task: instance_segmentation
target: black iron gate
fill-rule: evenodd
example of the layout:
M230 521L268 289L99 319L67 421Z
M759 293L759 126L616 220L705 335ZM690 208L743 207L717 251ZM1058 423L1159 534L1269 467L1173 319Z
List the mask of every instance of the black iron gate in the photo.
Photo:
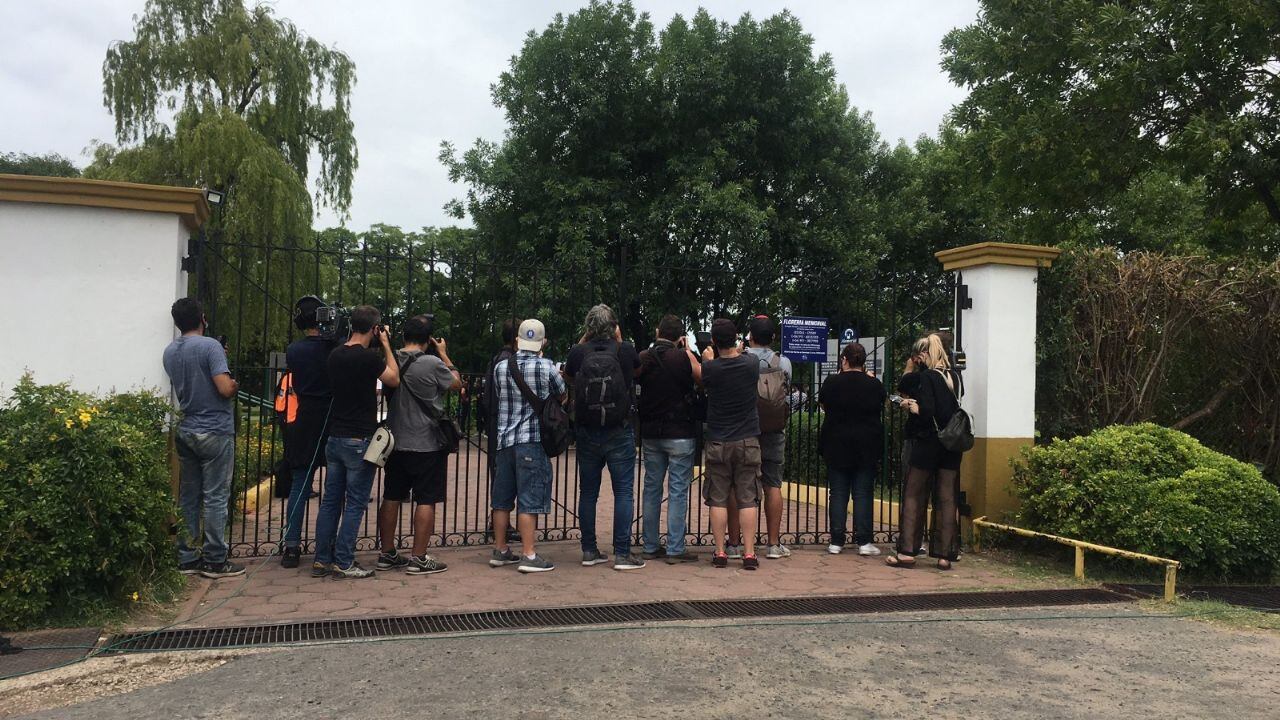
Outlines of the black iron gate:
M743 276L732 269L628 263L626 256L605 268L592 263L540 264L488 257L483 251L447 252L405 244L358 244L352 239L302 242L227 238L215 233L194 243L196 292L206 306L210 334L223 339L241 390L236 402L237 455L228 541L235 556L267 555L283 536L284 500L273 499L271 470L284 453L272 401L282 367L283 350L298 334L290 322L295 299L308 293L345 306L368 304L378 307L395 333L409 315L430 311L464 375L464 389L448 401L465 432L461 451L449 460L448 503L437 513L437 543L451 545L489 543L489 467L477 407L485 365L498 348L501 323L509 317L537 317L545 322L551 343L547 356L562 360L579 334L586 311L600 301L615 306L627 336L641 349L649 344L658 319L668 311L684 318L690 330L705 329L713 317L745 318L761 311L779 319L787 315L829 317L837 348L841 329L852 328L868 348L869 363L890 388L895 385L910 343L927 329L950 327L955 316L953 280L939 270L886 276L871 271L855 276L782 270L756 288L744 288ZM787 427L782 543L827 543L828 539L826 472L816 447L822 418L816 392L828 367L796 363L793 380L803 391ZM903 419L895 405L885 409L886 435L876 491L875 534L878 542L893 541L902 471L898 459ZM576 459L572 451L554 460L553 508L539 529L539 540L578 538ZM710 544L709 518L699 498L697 475L690 496L688 542ZM359 550L376 548L376 515L372 504L360 532ZM639 457L635 479L635 536L640 534L643 459ZM304 511L303 543L307 552L318 499L311 500ZM399 531L402 541L410 533L411 511L406 506ZM373 504L381 497L381 471L374 480ZM322 492L319 470L314 489ZM603 492L601 514L610 495Z

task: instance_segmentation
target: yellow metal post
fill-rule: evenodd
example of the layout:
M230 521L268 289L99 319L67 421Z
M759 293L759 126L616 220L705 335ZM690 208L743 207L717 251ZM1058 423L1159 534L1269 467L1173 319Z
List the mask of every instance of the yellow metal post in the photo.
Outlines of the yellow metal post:
M1176 598L1176 576L1178 567L1175 563L1165 566L1164 600L1167 602L1173 602Z
M1075 578L1078 580L1085 580L1085 565L1084 548L1079 546L1075 546Z

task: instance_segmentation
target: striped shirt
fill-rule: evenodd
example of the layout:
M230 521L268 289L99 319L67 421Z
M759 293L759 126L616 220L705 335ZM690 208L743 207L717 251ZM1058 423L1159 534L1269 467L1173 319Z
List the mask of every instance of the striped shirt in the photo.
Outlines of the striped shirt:
M541 442L540 421L532 406L524 400L519 387L510 374L507 361L502 361L494 369L498 410L497 415L497 450L520 444ZM564 394L566 389L554 363L548 359L538 357L536 353L521 350L515 356L519 368L530 389L542 400L553 394Z

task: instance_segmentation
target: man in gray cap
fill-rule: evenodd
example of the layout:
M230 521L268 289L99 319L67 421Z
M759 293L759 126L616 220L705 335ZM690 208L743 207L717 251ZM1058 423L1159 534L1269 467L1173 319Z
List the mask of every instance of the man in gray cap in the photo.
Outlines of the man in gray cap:
M552 475L551 463L541 443L541 423L534 406L525 399L508 366L513 363L532 393L542 400L563 401L565 385L552 361L541 356L546 340L544 324L536 319L527 319L520 324L517 334L517 353L496 367L493 374L497 401L497 454L492 492L492 519L494 547L489 564L493 567L517 564L517 570L524 573L545 572L555 569L554 564L536 554L534 546L538 516L549 513ZM508 547L507 534L512 510L518 508L517 519L523 553L517 555Z

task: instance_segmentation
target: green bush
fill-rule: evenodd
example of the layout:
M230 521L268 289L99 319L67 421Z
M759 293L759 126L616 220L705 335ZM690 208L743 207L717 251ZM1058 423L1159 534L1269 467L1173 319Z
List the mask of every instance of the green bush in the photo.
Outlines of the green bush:
M1029 449L1014 463L1013 490L1021 502L1018 523L1032 529L1182 561L1185 567L1206 576L1267 577L1280 567L1280 490L1268 483L1255 467L1207 448L1187 434L1152 424L1106 427L1088 435Z
M164 427L168 404L150 394L134 393L95 398L60 385L38 386L28 377L22 379L0 409L0 576L0 627L19 627L50 622L71 622L132 601L153 599L160 588L173 589L177 576L167 528L173 508L167 459L167 438Z
M797 412L790 415L786 429L787 438L785 451L783 471L784 479L789 482L810 485L826 485L826 467L818 448L821 429L824 416L821 412Z

